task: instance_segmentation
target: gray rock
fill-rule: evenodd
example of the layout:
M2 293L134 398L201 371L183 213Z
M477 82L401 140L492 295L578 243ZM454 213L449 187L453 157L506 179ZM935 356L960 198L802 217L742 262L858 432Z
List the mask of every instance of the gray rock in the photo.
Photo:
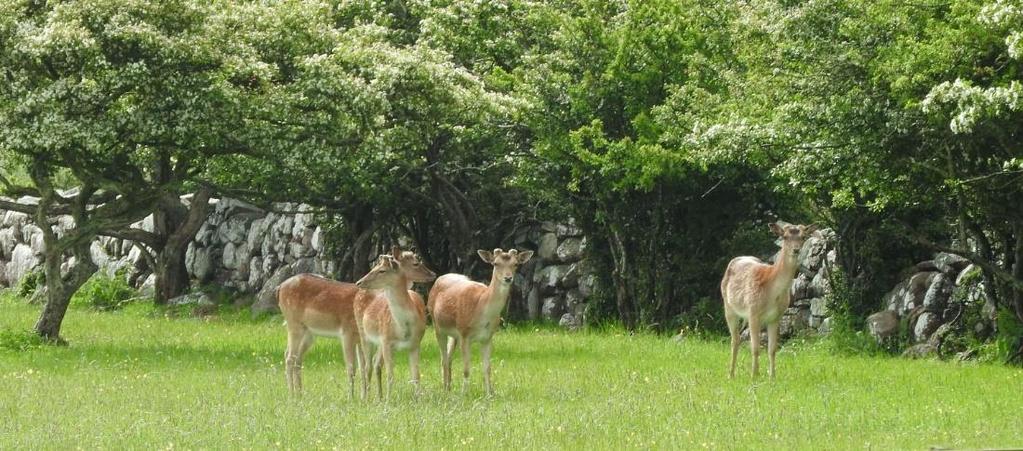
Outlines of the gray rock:
M921 343L910 347L904 351L902 355L903 357L915 359L932 357L937 355L937 348L928 343Z
M535 320L539 318L541 306L540 295L540 291L538 286L534 285L528 293L527 298L527 311L530 320Z
M779 322L779 333L783 338L787 338L810 328L810 313L808 309L802 308L797 308L793 307L786 310Z
M936 272L921 272L913 275L907 280L900 283L891 291L885 296L884 303L889 310L894 310L899 316L903 316L910 310L922 304L925 295L933 280L940 273Z
M949 277L943 273L938 273L932 280L930 285L925 293L922 304L927 312L941 312L945 307L952 294L954 286Z
M585 298L589 298L594 293L597 288L598 284L598 279L596 274L587 274L579 278L578 285L578 290L581 296Z
M313 230L310 241L310 246L315 252L319 253L323 251L323 231L321 227L317 227Z
M139 293L143 296L150 297L155 294L155 282L156 278L155 274L151 274L138 286Z
M585 303L585 299L582 295L578 290L570 290L565 293L565 303L567 308L572 309Z
M820 327L820 326L823 322L823 317L811 315L809 318L809 324L811 328L816 329Z
M913 328L913 333L915 341L919 342L927 340L930 336L940 325L940 316L935 313L926 311L919 315Z
M558 246L557 235L553 233L546 233L541 235L537 251L539 257L545 260L552 260L556 257L556 253Z
M820 269L825 258L826 252L829 244L828 240L829 236L815 233L805 243L803 249L800 254L801 258L801 264L812 272Z
M816 273L807 288L807 296L812 297L824 297L830 294L832 290L831 291L830 281L826 270L821 270Z
M538 286L542 295L548 295L556 292L560 281L568 271L568 266L562 265L556 265L552 266L544 267L537 275L534 281Z
M225 267L231 269L235 269L238 263L236 259L236 250L237 246L232 242L228 242L224 247L222 252L222 262Z
M586 238L568 238L561 242L556 251L557 259L562 262L574 262L580 260L583 256L586 246Z
M6 272L6 279L12 286L17 284L24 275L40 264L40 260L28 245L19 243L14 248L11 253L11 258L7 265Z
M898 315L893 310L886 310L872 314L867 317L866 323L869 332L876 340L881 341L888 338L893 337L898 333L899 321Z
M981 271L981 269L975 265L971 264L960 271L955 280L955 286L962 286L969 278L973 277Z
M555 226L555 231L559 237L576 237L582 235L582 231L576 224L574 218L569 218L566 222L560 223Z
M261 257L256 256L249 261L249 265L247 285L253 287L262 286L264 279L263 263Z
M565 313L565 308L563 300L557 296L551 296L543 299L541 314L544 319L551 321L557 320L561 315Z
M828 317L823 320L821 324L818 328L818 333L821 335L830 335L832 328L832 318Z
M191 275L202 283L210 282L214 274L216 255L216 249L212 247L194 247L190 246L186 253L186 267Z
M561 316L559 322L559 326L566 328L573 331L582 328L582 319L580 316L574 315L571 313L566 313Z
M791 299L804 299L810 296L808 295L810 280L806 274L799 274L793 281L791 289Z
M923 261L916 264L914 268L915 268L916 272L933 272L939 270L937 264L932 260L926 260L928 261Z
M9 260L12 252L17 243L12 230L9 228L0 229L0 260Z
M825 298L811 298L810 301L810 311L812 315L822 317L829 316L830 312Z
M246 242L249 248L254 254L263 255L262 251L263 239L266 233L266 222L265 218L260 218L252 221L248 230L246 238Z
M168 305L174 306L191 305L215 305L215 303L207 293L189 293L168 300Z
M942 252L935 256L934 263L938 271L951 275L956 274L965 269L970 263L968 260L958 255Z
M282 282L295 274L293 267L289 265L279 267L262 287L256 296L256 300L251 307L252 314L273 313L280 311L277 301L277 289Z

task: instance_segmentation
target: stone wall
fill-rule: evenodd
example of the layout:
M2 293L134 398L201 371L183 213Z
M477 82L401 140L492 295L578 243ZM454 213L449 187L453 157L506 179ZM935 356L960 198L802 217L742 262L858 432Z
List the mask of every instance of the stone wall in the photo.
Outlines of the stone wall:
M939 253L931 260L921 262L908 270L903 280L883 297L884 310L874 313L867 318L868 331L880 342L899 336L901 323L906 324L909 341L915 345L906 350L909 355L918 356L936 353L942 341L962 316L963 310L969 305L981 305L980 322L971 326L978 328L990 327L990 321L994 314L994 308L985 301L981 279L979 275L980 269L961 256L947 253ZM953 296L958 292L960 296Z
M215 206L187 249L186 266L191 277L200 284L218 284L235 290L241 298L254 297L252 308L255 313L276 311L275 289L282 281L295 274L309 272L333 276L338 265L324 253L325 236L311 213L301 213L302 205L282 204L277 210L298 212L285 214L266 211L236 199L213 200ZM571 219L563 223L543 222L522 229L513 238L515 248L536 250L534 258L520 269L515 279L512 304L526 306L528 317L545 319L573 329L583 324L586 304L597 288L598 278L584 257L590 243ZM782 333L786 336L805 330L827 328L827 307L824 300L830 289L826 271L835 261L834 233L823 229L818 236L807 241L803 255L803 268L793 284L793 302L783 318ZM0 211L0 286L14 286L25 274L39 267L41 261L42 232L24 214ZM103 271L111 275L123 270L131 284L144 290L152 289L153 278L140 251L130 241L101 237L92 246L92 257ZM152 219L148 218L135 226L152 230ZM64 226L68 226L71 220L64 218Z

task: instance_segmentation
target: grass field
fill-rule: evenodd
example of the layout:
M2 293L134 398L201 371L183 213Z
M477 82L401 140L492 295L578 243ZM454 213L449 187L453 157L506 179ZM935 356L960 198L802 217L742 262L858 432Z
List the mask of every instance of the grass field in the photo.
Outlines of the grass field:
M832 356L820 342L789 343L779 354L779 378L752 381L746 373L732 381L724 377L728 349L724 341L691 340L679 342L655 335L626 335L610 332L572 333L540 328L515 328L500 332L495 341L495 399L484 398L478 363L474 363L470 394L454 393L442 391L436 343L428 330L423 359L424 397L413 399L409 385L401 383L391 403L348 401L339 348L333 340L320 339L308 355L305 371L306 395L300 399L288 399L282 370L284 331L279 320L252 322L238 316L206 319L165 318L142 306L111 313L71 310L62 329L71 346L56 348L38 346L18 351L9 348L18 336L9 331L28 329L36 318L36 308L8 300L0 304L0 331L6 330L7 349L0 348L0 449L243 448L590 448L833 449L838 448L1023 447L1023 370L993 365ZM401 352L397 374L407 376L407 360ZM744 369L749 361L748 350L740 358Z

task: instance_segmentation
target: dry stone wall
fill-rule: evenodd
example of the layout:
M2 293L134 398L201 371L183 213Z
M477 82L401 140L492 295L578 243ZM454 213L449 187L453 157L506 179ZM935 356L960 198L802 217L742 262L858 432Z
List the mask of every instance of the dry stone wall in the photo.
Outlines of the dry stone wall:
M241 297L254 297L252 308L256 313L277 311L275 288L293 274L309 272L332 276L339 265L325 253L325 235L312 214L300 212L307 207L296 204L281 204L274 210L298 212L277 214L234 199L219 199L186 252L186 268L197 284L218 284L236 290ZM573 329L585 323L585 305L598 288L598 277L585 257L590 241L572 219L563 223L543 222L522 229L513 237L515 248L536 250L534 258L520 269L515 279L512 303L526 306L528 316L556 322ZM803 269L794 281L792 304L783 318L782 333L787 336L805 330L826 330L828 313L825 298L830 291L827 269L835 262L834 233L824 229L819 236L808 241L803 256ZM39 269L42 258L42 232L21 213L0 211L0 286L15 286L28 272ZM140 251L129 240L101 237L92 244L92 259L108 274L124 273L132 285L147 291L152 289L153 278ZM135 225L152 231L151 217ZM194 302L196 296L186 296L171 302ZM70 219L62 218L64 228L70 226Z

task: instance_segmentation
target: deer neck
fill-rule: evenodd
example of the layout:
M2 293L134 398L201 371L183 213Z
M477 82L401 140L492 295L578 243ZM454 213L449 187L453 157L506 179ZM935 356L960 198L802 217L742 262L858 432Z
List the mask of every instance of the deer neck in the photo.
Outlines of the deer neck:
M408 289L410 282L403 276L399 282L382 290L387 301L393 324L400 336L405 336L415 321L416 311L412 305L412 301L408 293Z
M791 245L787 242L783 242L782 248L773 265L775 276L775 283L781 288L788 290L791 284L799 265L798 256L792 249Z
M488 318L498 317L503 310L510 296L512 288L510 284L505 284L500 281L495 272L487 288L482 297L482 315Z

